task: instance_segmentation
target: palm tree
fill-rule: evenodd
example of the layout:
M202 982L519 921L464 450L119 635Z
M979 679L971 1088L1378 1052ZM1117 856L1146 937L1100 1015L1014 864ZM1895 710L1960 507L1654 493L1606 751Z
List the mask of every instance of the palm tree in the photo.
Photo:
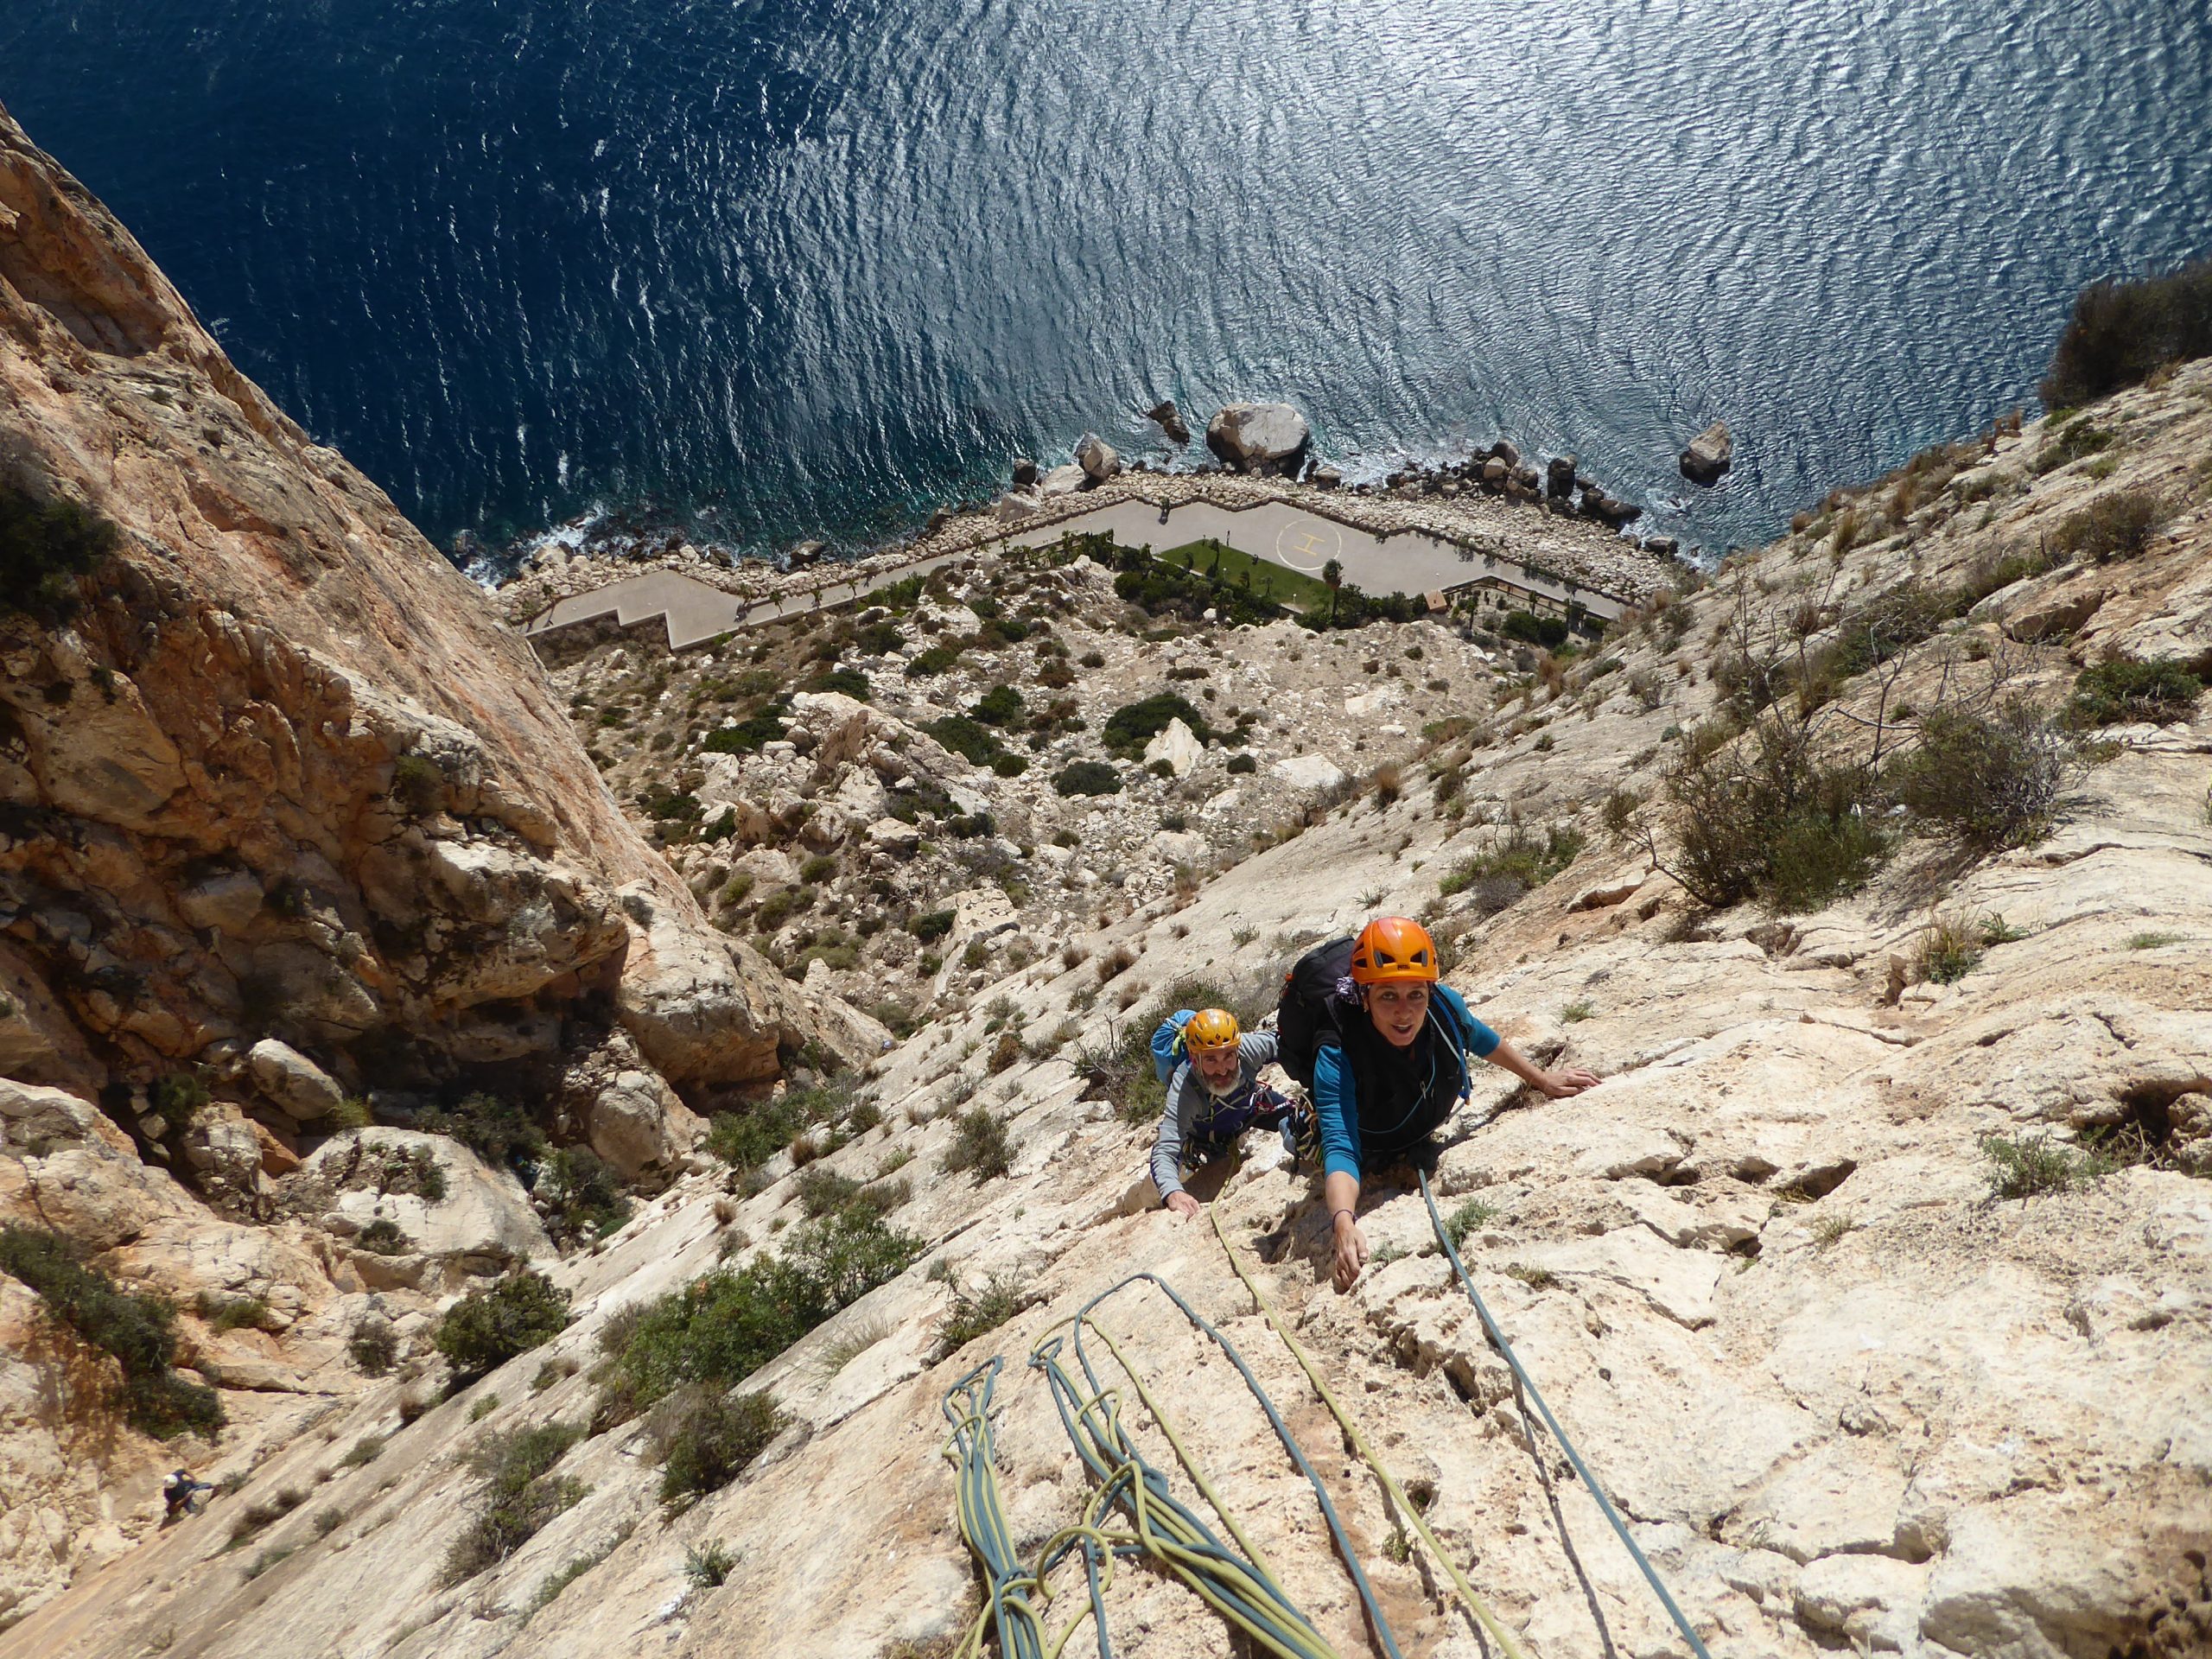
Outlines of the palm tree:
M1330 626L1333 627L1337 613L1338 596L1343 578L1343 569L1339 561L1332 558L1325 563L1320 577L1331 592Z

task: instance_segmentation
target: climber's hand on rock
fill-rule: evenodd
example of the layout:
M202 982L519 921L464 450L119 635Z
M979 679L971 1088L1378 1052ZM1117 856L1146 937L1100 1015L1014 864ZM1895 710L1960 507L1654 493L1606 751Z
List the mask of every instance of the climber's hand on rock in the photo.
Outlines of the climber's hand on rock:
M1562 1067L1542 1073L1538 1085L1549 1098L1563 1098L1575 1095L1597 1085L1601 1080L1597 1074L1585 1067Z
M1196 1217L1200 1212L1201 1205L1187 1192L1179 1191L1168 1196L1165 1201L1166 1208L1185 1221Z
M1341 1212L1334 1218L1334 1255L1332 1281L1337 1290L1343 1294L1350 1289L1369 1260L1369 1247L1355 1218L1347 1212Z

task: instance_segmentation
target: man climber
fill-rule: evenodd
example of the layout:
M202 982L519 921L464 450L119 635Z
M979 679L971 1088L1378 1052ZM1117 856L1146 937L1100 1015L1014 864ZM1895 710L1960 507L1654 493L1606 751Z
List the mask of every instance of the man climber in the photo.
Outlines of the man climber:
M1329 1210L1333 1249L1332 1281L1340 1293L1351 1288L1370 1254L1356 1217L1363 1172L1403 1160L1429 1140L1472 1090L1469 1056L1497 1065L1554 1099L1573 1096L1599 1083L1596 1074L1583 1067L1540 1069L1471 1013L1459 994L1440 983L1437 950L1427 930L1411 918L1383 916L1369 923L1358 935L1314 948L1287 974L1278 1015L1277 1058L1310 1090L1318 1114L1325 1201Z
M1185 1220L1199 1214L1199 1203L1182 1185L1183 1172L1236 1154L1246 1130L1262 1125L1281 1129L1294 1158L1297 1147L1290 1103L1257 1082L1258 1073L1276 1058L1277 1039L1268 1033L1242 1033L1234 1015L1221 1008L1205 1008L1181 1020L1171 1016L1154 1039L1155 1056L1173 1065L1160 1128L1150 1159L1151 1184L1160 1203Z

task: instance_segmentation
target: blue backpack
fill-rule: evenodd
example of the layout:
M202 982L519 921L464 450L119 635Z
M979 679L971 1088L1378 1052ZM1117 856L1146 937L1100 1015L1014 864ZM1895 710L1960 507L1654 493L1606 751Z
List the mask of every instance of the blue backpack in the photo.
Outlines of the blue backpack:
M1169 1081L1177 1067L1188 1058L1183 1039L1183 1028L1195 1016L1196 1009L1184 1008L1176 1011L1160 1021L1150 1038L1150 1049L1158 1081L1164 1085Z

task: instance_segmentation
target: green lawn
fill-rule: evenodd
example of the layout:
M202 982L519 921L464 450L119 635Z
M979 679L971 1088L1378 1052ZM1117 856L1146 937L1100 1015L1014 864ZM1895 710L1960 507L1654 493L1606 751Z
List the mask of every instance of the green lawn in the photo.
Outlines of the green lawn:
M1158 562L1205 574L1212 570L1217 556L1220 580L1233 586L1242 582L1244 571L1250 570L1252 595L1300 611L1327 608L1331 594L1325 583L1266 560L1253 557L1215 539L1192 542L1154 556Z

